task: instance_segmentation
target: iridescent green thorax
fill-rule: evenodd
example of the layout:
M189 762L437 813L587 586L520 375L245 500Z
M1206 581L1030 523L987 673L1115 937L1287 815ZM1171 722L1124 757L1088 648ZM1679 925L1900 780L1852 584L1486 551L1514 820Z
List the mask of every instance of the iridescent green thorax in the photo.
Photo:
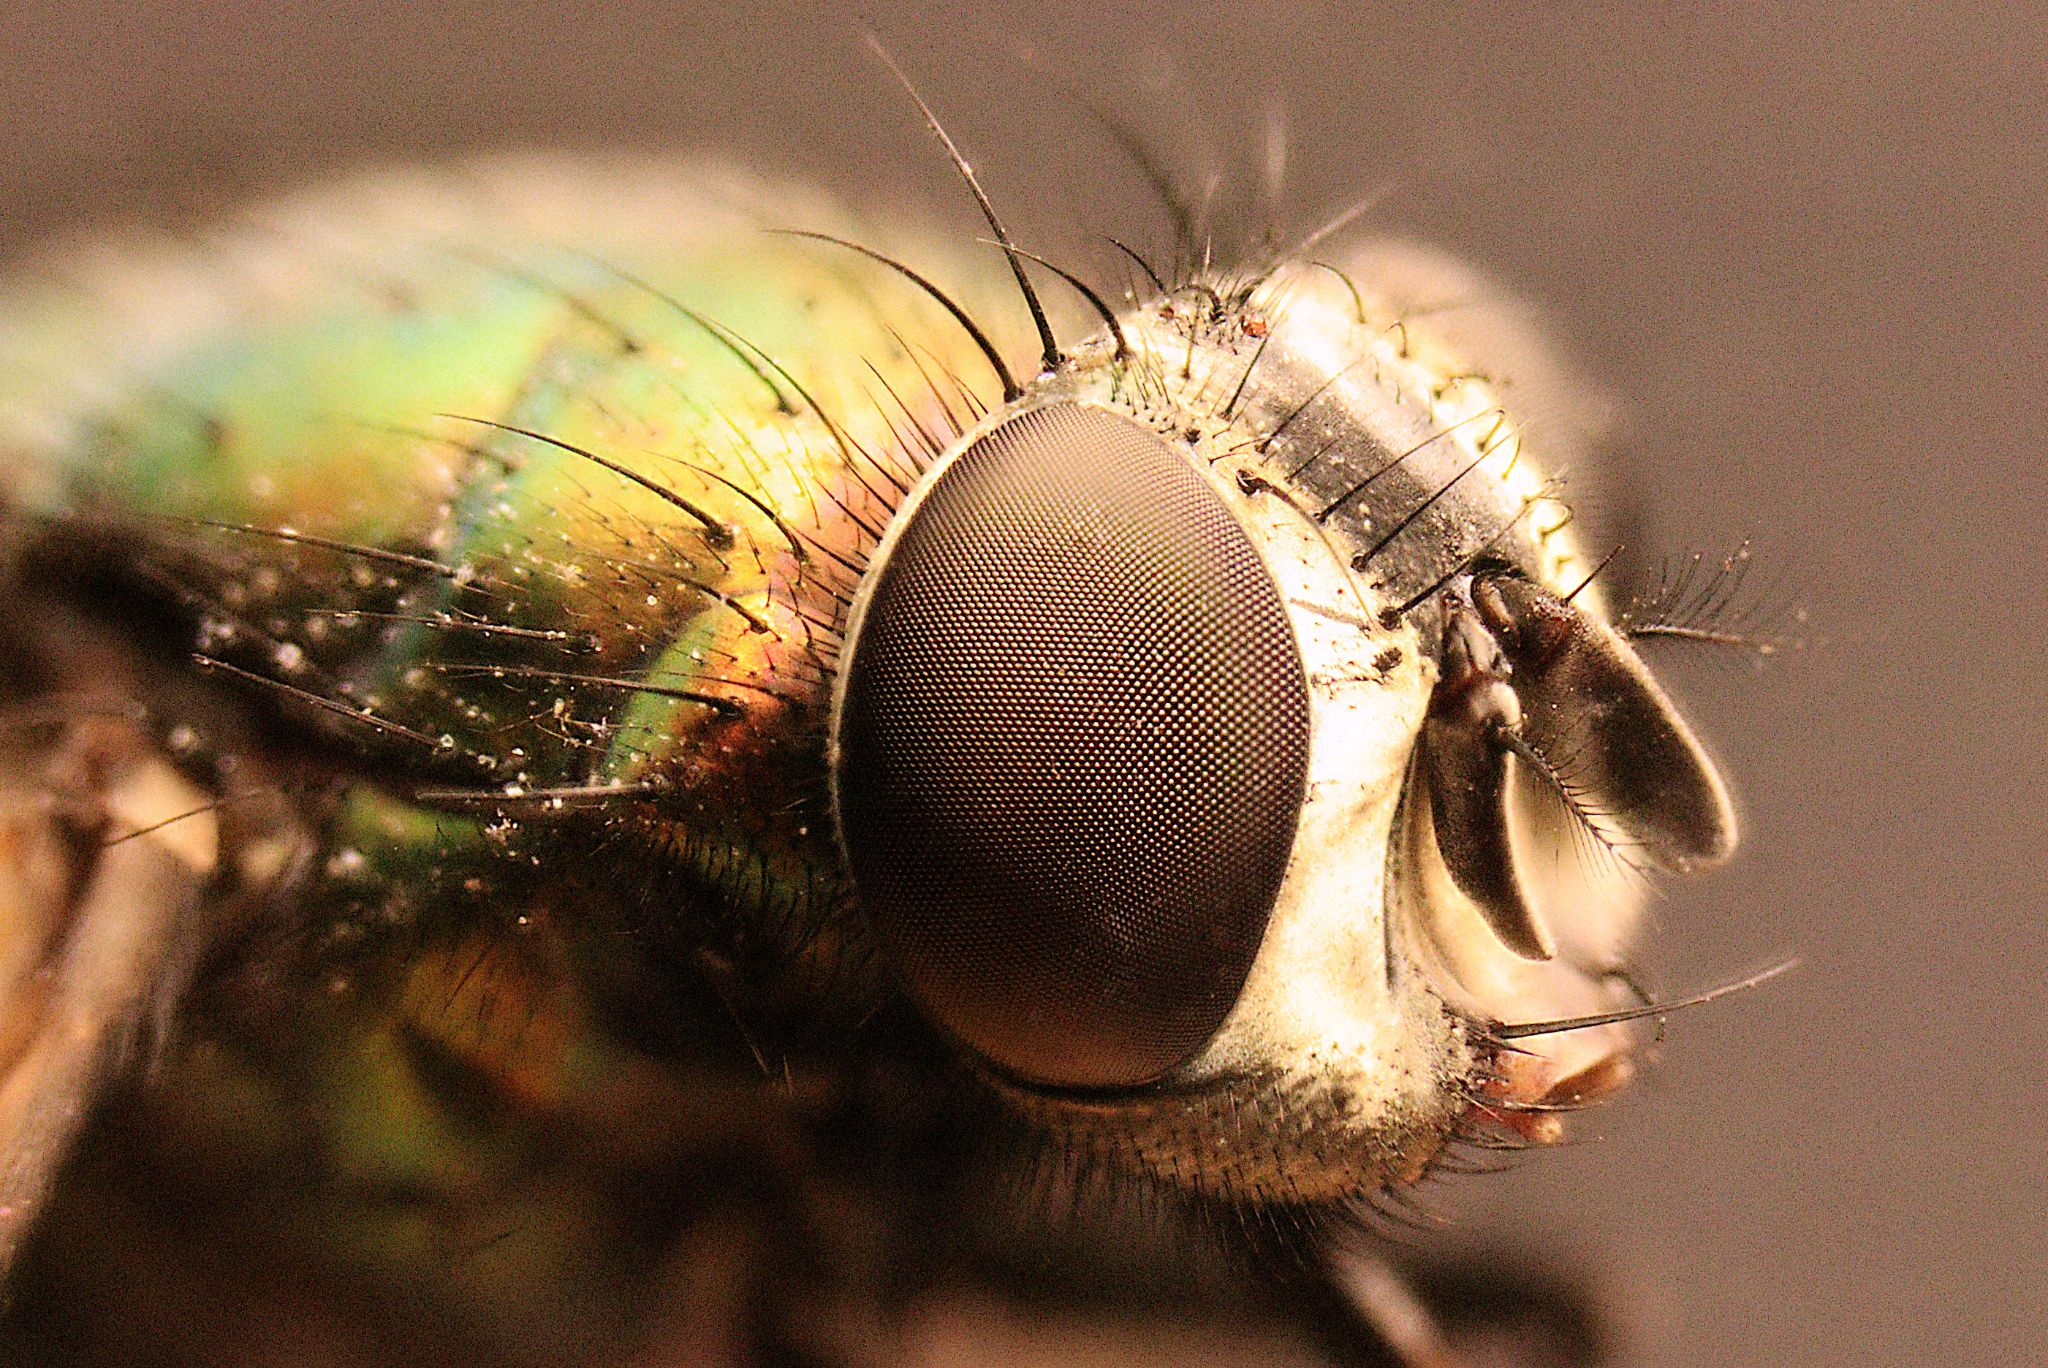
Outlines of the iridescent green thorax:
M989 401L987 364L929 303L885 270L831 245L769 234L770 227L857 233L836 205L711 168L652 164L590 169L518 161L451 177L372 181L274 208L197 249L111 253L104 279L55 284L0 325L0 411L14 497L49 521L55 542L171 594L199 621L202 654L295 691L280 706L380 757L418 802L518 832L538 816L603 806L606 825L783 919L835 899L825 823L817 820L816 735L838 625L866 550L923 463Z
M932 303L885 269L835 247L766 230L821 230L913 256L1002 332L989 292L1006 286L970 240L856 224L832 201L708 166L542 161L362 180L263 209L196 244L106 243L55 256L0 303L0 488L24 579L166 612L172 656L196 650L213 682L282 720L307 841L242 963L202 999L170 1092L150 1105L168 1134L205 1135L255 1206L306 1201L302 1153L323 1154L324 1258L398 1278L518 1229L512 1264L483 1263L449 1296L495 1307L505 1286L559 1290L565 1325L595 1316L584 1294L634 1285L615 1265L645 1240L608 1196L642 1166L688 1163L707 1126L761 1144L755 1064L739 1043L765 1038L792 1093L821 1059L845 1061L877 1002L877 976L848 903L824 799L823 722L839 631L866 553L920 468L1000 396L985 360ZM166 710L172 747L194 757L225 743ZM709 1047L732 1036L739 1068Z

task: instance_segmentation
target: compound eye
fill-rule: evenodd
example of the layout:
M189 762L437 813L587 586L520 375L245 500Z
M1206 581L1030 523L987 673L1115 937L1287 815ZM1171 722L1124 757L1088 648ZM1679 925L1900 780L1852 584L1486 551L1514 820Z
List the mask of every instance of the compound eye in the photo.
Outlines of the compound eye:
M899 976L930 1019L1007 1074L1054 1087L1125 1087L1157 1078L1197 1052L1231 1011L1253 962L1284 874L1305 792L1310 721L1307 682L1284 604L1259 552L1216 492L1182 454L1146 427L1106 411L1059 403L1016 416L970 445L932 481L883 547L852 633L835 723L834 788L841 834L860 900Z

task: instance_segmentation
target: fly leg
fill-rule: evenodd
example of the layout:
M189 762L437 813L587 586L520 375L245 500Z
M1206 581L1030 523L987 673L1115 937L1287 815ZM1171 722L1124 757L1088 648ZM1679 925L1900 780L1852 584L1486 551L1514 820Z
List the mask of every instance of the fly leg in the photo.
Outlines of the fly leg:
M1400 1368L1472 1368L1466 1359L1456 1352L1431 1309L1408 1280L1388 1259L1356 1249L1336 1253L1329 1261L1330 1280L1346 1306Z
M131 721L107 717L64 721L59 735L24 755L9 754L0 783L0 1274L13 1260L106 1076L130 1057L169 988L164 970L179 963L217 853L210 825L195 822L120 839L208 801L149 752Z
M1509 808L1509 758L1521 743L1522 705L1511 680L1512 670L1502 644L1479 615L1452 598L1444 627L1440 680L1430 703L1423 739L1436 840L1453 879L1504 944L1526 959L1549 960L1555 953L1554 940L1535 909L1515 852Z
M1579 1280L1528 1267L1514 1256L1492 1255L1405 1267L1372 1250L1347 1244L1325 1251L1321 1271L1327 1289L1323 1306L1323 1337L1336 1363L1404 1368L1587 1368L1609 1360L1613 1333Z
M102 627L47 604L0 616L0 672L13 695L0 710L0 1282L4 1279L105 1086L159 1048L204 957L246 901L234 892L262 879L287 858L292 833L272 805L228 804L187 761L175 739L228 734L198 698L175 699L154 685L154 665ZM247 784L260 783L259 766L250 761L236 771Z

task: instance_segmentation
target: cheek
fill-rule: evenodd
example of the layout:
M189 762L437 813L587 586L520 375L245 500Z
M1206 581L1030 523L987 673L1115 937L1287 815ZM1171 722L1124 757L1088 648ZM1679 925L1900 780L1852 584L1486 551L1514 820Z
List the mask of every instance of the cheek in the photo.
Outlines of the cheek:
M1382 627L1362 610L1369 598L1308 522L1283 503L1252 497L1242 512L1256 528L1293 616L1294 633L1310 666L1312 735L1307 795L1286 874L1259 956L1239 1003L1197 1071L1211 1075L1293 1068L1296 1061L1350 1059L1357 1065L1331 1071L1362 1076L1385 1068L1413 1004L1396 1001L1387 930L1388 849L1435 673L1408 625Z

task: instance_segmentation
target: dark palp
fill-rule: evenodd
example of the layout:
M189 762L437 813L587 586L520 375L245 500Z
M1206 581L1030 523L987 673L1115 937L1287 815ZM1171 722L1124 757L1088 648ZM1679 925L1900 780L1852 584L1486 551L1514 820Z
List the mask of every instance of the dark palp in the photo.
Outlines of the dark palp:
M1469 582L1470 606L1454 600L1446 615L1441 680L1431 705L1424 743L1437 844L1453 879L1508 947L1528 959L1550 959L1555 949L1517 859L1509 802L1510 754L1551 788L1604 839L1626 843L1627 853L1661 869L1685 871L1720 862L1734 851L1738 823L1724 782L1673 705L1618 633L1564 599L1522 578L1487 574Z

